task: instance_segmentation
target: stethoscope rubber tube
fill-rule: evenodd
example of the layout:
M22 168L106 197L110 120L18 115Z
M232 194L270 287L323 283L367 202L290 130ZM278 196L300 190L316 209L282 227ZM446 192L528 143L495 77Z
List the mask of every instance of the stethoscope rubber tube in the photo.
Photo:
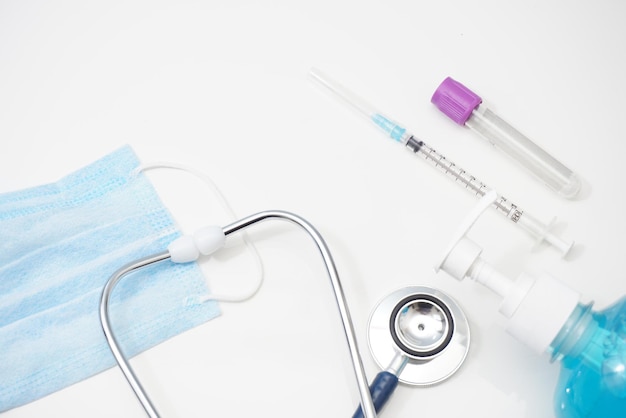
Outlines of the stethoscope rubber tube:
M389 399L398 385L398 377L394 374L388 371L383 371L378 373L370 386L370 391L376 412L379 412ZM361 406L359 405L352 418L364 418Z
M438 298L425 294L415 294L407 297L398 302L392 311L389 321L389 327L392 339L398 347L406 354L412 357L421 358L429 358L439 353L447 347L454 333L454 319L448 307ZM420 300L426 300L432 303L441 309L445 316L448 325L448 329L444 340L434 349L427 351L418 351L411 348L404 343L400 338L397 333L395 325L399 314L402 309L411 302Z

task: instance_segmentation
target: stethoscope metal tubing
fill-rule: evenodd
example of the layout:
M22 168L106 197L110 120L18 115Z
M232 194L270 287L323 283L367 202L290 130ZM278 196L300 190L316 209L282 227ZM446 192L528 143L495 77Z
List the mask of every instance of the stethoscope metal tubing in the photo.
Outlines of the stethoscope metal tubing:
M339 279L335 264L328 247L319 232L307 221L299 216L289 212L276 210L262 212L246 217L223 228L224 235L228 235L244 229L259 222L271 219L281 219L291 221L304 229L314 241L323 259L335 296L348 346L361 400L364 414L366 418L376 418L376 413L370 393L367 380L361 359L351 318L341 283ZM115 285L127 274L138 269L171 258L167 251L128 264L120 269L109 278L102 292L100 304L100 317L105 337L120 368L150 418L160 417L122 352L111 328L109 314L109 299Z
M103 289L100 304L100 314L101 324L108 344L121 370L146 412L150 418L158 418L159 416L150 399L147 395L129 363L121 351L110 324L109 311L109 301L111 293L118 282L126 275L136 270L147 266L170 258L170 252L166 251L130 263L122 267L110 277Z

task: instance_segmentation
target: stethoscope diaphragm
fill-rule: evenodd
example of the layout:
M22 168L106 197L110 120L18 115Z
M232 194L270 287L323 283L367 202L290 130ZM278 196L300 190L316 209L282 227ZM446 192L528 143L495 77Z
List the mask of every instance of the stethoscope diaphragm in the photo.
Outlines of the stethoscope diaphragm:
M369 346L375 361L381 369L385 370L402 358L402 368L398 372L399 381L411 385L422 386L431 385L445 380L457 371L465 359L469 349L470 339L469 325L463 312L454 300L439 290L424 286L410 286L398 290L383 298L374 309L370 317L368 331Z

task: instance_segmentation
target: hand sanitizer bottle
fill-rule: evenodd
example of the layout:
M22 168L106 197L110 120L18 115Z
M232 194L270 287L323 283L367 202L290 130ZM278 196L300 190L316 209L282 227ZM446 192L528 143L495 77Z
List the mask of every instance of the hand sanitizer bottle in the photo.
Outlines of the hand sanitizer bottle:
M495 194L480 200L485 201L466 222L437 267L460 281L467 277L489 288L503 298L499 310L508 320L506 331L538 353L547 352L551 357L551 361L560 361L562 368L555 394L555 413L557 418L626 418L626 297L604 310L592 311L592 304L581 304L579 294L561 282L547 275L537 278L524 274L514 281L501 274L481 258L482 249L464 235Z

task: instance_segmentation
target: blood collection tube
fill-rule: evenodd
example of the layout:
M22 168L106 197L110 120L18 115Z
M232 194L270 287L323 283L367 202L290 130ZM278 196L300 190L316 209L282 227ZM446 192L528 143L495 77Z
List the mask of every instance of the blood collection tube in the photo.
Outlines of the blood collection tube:
M438 87L432 97L431 102L437 106L440 110L457 124L466 126L486 139L493 145L518 161L552 190L562 197L572 199L577 195L581 187L581 181L575 173L498 116L484 105L480 97L458 81L448 77Z

